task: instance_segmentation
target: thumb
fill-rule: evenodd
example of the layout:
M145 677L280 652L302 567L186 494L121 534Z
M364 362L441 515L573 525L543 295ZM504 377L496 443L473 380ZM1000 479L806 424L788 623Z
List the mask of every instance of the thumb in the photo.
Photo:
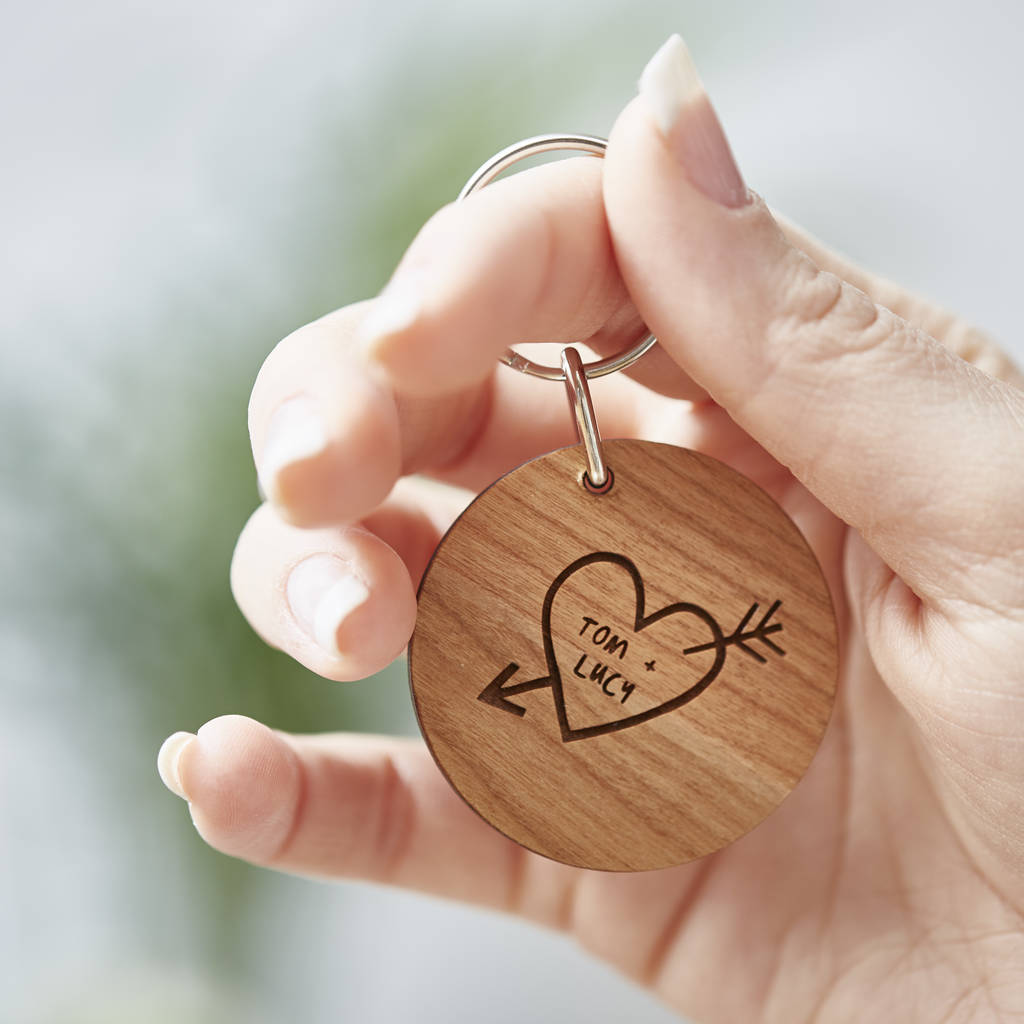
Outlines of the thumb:
M1009 571L1001 556L1024 545L1023 393L984 374L790 245L762 201L747 191L721 127L682 40L674 35L651 60L640 81L640 97L626 108L612 131L604 165L604 199L617 259L633 300L664 348L699 385L837 515L853 526L920 597L1020 603L1023 573Z

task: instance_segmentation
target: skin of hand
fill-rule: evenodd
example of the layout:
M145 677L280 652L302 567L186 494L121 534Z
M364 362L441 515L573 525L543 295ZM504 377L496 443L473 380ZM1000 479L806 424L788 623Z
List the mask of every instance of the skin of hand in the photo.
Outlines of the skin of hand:
M341 680L368 676L402 652L414 625L416 584L440 536L473 492L530 457L575 440L559 389L496 366L496 356L508 344L541 339L614 351L633 339L645 321L661 343L631 371L594 383L604 436L633 436L694 447L724 461L763 486L799 525L824 568L836 605L843 657L838 702L822 747L803 781L777 812L747 836L699 862L650 873L610 874L573 869L526 852L486 825L452 792L420 743L383 737L285 734L234 715L167 739L158 759L162 777L188 804L202 838L223 852L284 871L393 884L503 909L560 930L699 1021L986 1021L1024 1017L1024 399L1019 372L983 336L942 311L852 266L778 219L745 186L683 42L674 36L647 65L637 98L617 121L604 160L571 159L517 174L439 212L419 233L381 297L330 314L283 339L261 369L248 411L254 454L267 500L243 529L231 571L237 602L260 635L319 674Z

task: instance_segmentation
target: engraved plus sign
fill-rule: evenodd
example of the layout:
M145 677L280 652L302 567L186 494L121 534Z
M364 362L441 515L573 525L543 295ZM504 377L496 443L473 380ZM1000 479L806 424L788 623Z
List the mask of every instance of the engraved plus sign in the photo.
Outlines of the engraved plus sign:
M655 671L655 660L652 660L645 663L645 667L647 671Z

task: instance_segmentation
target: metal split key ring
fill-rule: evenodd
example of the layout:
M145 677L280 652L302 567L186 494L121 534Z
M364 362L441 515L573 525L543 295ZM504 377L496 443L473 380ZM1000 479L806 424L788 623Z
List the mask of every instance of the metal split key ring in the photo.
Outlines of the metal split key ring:
M601 441L587 381L631 366L657 342L654 334L647 334L640 341L619 353L585 364L574 347L568 347L562 350L560 367L550 367L533 361L509 348L499 357L502 362L520 372L546 380L565 382L580 438L586 449L588 467L582 482L593 493L604 493L611 488L612 476L601 455ZM552 151L574 150L603 158L607 143L599 137L579 134L551 134L532 137L513 144L494 155L472 175L457 197L457 202L489 184L505 170L524 158Z

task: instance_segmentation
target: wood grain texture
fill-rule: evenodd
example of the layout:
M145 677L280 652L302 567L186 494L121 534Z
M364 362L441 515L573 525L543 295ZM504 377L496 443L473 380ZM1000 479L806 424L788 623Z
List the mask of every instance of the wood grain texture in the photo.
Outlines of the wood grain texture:
M805 772L823 735L831 712L838 668L836 629L827 584L801 533L770 497L747 479L711 458L674 446L620 439L602 446L615 481L607 495L590 494L578 481L586 463L580 446L553 451L500 478L471 504L440 543L421 585L417 625L409 653L410 683L421 729L437 763L460 795L495 828L538 853L569 864L607 870L646 870L678 864L715 851L751 829L776 808Z

